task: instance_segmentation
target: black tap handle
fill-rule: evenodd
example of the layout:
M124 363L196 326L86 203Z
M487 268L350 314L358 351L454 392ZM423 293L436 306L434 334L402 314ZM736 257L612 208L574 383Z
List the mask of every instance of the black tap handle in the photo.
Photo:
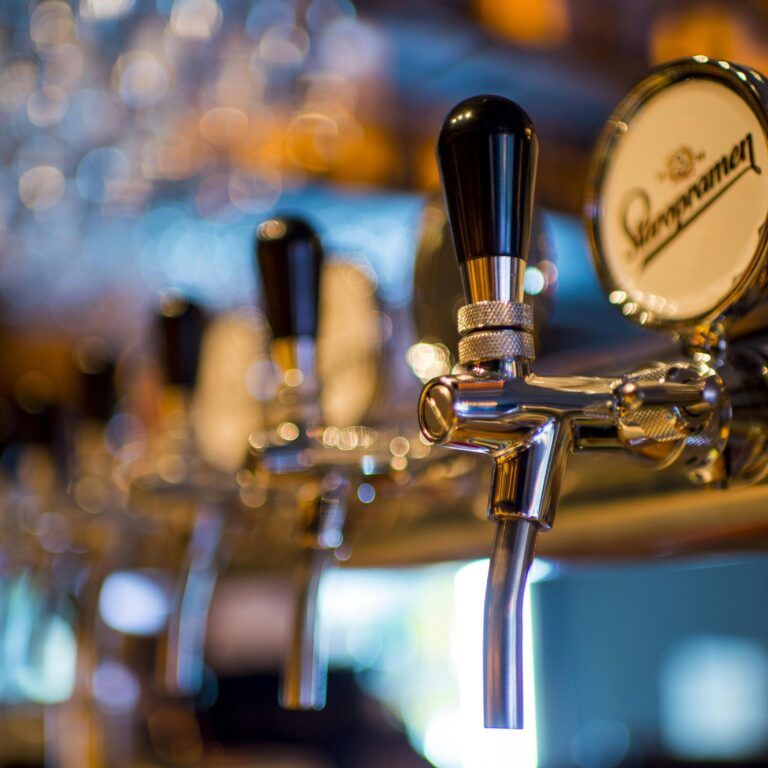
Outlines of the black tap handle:
M315 338L317 334L320 274L323 260L323 250L318 236L312 227L304 220L296 217L275 217L264 222L258 227L255 244L255 254L264 294L267 317L274 339L305 336Z
M167 383L191 390L195 387L202 342L206 324L206 316L201 307L179 294L171 293L164 297L158 305L156 323L157 330L158 358Z
M115 385L116 371L115 358L109 346L102 339L95 337L88 337L78 344L74 352L74 361L80 384L80 392L79 415L83 418L106 423L112 416L117 400L116 383Z
M446 118L439 136L437 151L443 187L459 263L463 264L470 259L494 256L512 256L527 260L530 237L538 143L533 123L524 110L511 100L499 96L481 95L465 100L452 109Z

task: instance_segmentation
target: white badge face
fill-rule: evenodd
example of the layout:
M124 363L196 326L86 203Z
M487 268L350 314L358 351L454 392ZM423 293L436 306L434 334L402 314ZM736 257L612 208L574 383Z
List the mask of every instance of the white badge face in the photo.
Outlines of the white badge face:
M748 103L726 84L705 77L682 80L656 92L618 127L619 131L597 192L598 216L595 226L604 272L615 289L610 300L624 305L625 314L650 317L663 323L690 322L713 312L738 291L737 287L759 257L761 233L768 211L768 146L764 129Z

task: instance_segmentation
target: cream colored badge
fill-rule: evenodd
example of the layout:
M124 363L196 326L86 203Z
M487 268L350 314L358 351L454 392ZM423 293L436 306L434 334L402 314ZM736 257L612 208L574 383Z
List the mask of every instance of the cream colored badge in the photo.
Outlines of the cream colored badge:
M617 132L610 157L606 159L598 195L595 228L605 276L614 287L612 300L623 305L626 314L643 320L642 314L664 322L687 322L709 314L733 294L758 257L761 234L768 210L768 148L762 123L744 98L726 84L709 78L681 80L653 93L627 120L616 123Z

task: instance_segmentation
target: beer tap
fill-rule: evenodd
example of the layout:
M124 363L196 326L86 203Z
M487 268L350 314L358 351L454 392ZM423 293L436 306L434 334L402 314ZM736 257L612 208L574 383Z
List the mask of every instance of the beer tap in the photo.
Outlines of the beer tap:
M534 124L519 105L497 96L478 96L462 102L449 113L439 136L437 154L467 304L458 311L459 357L463 371L427 382L418 405L422 432L430 442L487 455L494 462L487 513L495 527L484 609L484 716L488 728L523 728L521 627L523 594L538 535L552 527L568 459L574 451L623 450L655 468L677 468L701 482L716 483L743 481L765 473L765 404L768 400L764 360L744 350L728 351L722 303L675 329L684 341L679 358L615 376L538 376L530 368L535 356L532 309L523 301L523 285L528 247L538 145Z
M266 220L258 228L255 246L257 266L261 279L267 317L272 330L272 355L282 378L277 397L276 433L267 445L251 441L251 449L256 462L255 472L269 475L268 483L274 485L282 476L286 488L303 491L297 495L297 561L294 568L294 598L290 634L284 658L279 695L281 705L289 709L321 709L325 706L327 672L318 625L317 600L323 574L336 560L335 552L343 541L343 527L346 515L348 479L344 468L312 457L312 434L321 424L320 394L316 371L316 350L320 281L323 251L319 238L308 223L296 217L280 217Z
M228 483L206 467L200 459L196 449L191 405L196 383L201 349L206 320L201 308L187 299L173 297L164 303L158 316L162 352L167 384L166 392L180 392L186 435L182 449L187 467L186 492L194 502L193 522L189 531L178 587L178 593L173 603L166 634L160 671L167 691L184 695L193 695L202 688L206 629L209 608L221 564L221 547L225 524L227 502L230 496Z
M230 479L213 470L202 461L196 448L193 411L193 399L206 320L204 312L197 304L176 292L163 295L154 320L158 357L163 379L159 400L160 424L151 441L148 458L152 464L149 472L138 472L131 489L134 505L168 527L168 532L180 537L181 549L171 554L179 573L175 576L168 620L159 648L156 673L161 691L174 696L189 696L199 692L203 682L206 627L209 607L222 559L221 548L229 505L236 498ZM161 557L169 557L168 544Z

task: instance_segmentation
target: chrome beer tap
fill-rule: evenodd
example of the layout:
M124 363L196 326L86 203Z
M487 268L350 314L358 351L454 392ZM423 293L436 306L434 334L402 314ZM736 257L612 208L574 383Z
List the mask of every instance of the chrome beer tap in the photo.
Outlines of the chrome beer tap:
M418 439L411 424L396 424L400 408L378 402L379 412L386 411L386 422L375 419L376 404L368 409L364 424L349 424L342 415L328 422L330 407L324 413L321 396L327 394L328 381L319 381L316 364L320 277L324 256L319 237L305 221L291 217L274 217L262 223L257 232L255 247L267 317L272 329L272 357L279 371L280 384L275 402L271 405L272 429L251 434L248 468L239 476L268 494L268 509L287 501L293 508L295 553L293 614L282 672L280 702L290 709L321 709L325 703L326 668L317 605L320 584L328 568L350 552L347 515L371 509L368 518L380 530L387 513L386 498L403 498L413 480L436 463L455 464L436 455ZM357 515L358 533L366 523ZM333 265L322 274L332 279Z
M620 375L604 377L538 376L530 368L535 355L531 309L523 300L523 283L528 246L538 144L532 121L518 105L502 97L480 96L463 101L450 112L438 137L438 161L467 302L458 313L460 372L427 382L419 401L419 419L424 436L433 443L488 455L494 462L487 515L496 525L485 599L484 710L486 728L519 728L523 727L521 629L523 591L539 533L551 529L567 464L572 452L613 449L630 453L654 468L678 468L697 480L715 484L751 479L765 473L765 408L768 398L763 358L745 350L729 350L725 340L722 302L693 321L676 327L685 344L678 358Z
M160 560L163 568L172 572L172 590L168 620L159 642L156 664L157 688L170 696L192 696L203 686L205 642L209 607L220 570L225 561L224 542L229 513L237 497L230 478L207 465L199 455L195 434L193 401L206 322L203 308L178 293L171 292L163 296L154 319L155 343L163 381L158 394L158 423L150 438L147 454L138 465L131 487L132 500L137 509L152 519L155 525L154 537L144 541L147 558Z
M313 434L321 424L320 394L316 370L316 347L320 282L323 252L319 238L310 225L297 217L281 217L265 220L258 228L255 246L257 266L261 279L267 317L272 330L272 355L281 377L273 419L275 431L271 433L267 445L252 435L251 448L255 473L268 477L266 484L289 490L297 503L297 560L294 566L294 593L293 612L281 676L279 697L281 705L289 709L321 709L325 706L327 668L318 627L317 602L323 573L336 561L335 553L343 540L343 527L346 515L348 480L344 468L311 458Z

